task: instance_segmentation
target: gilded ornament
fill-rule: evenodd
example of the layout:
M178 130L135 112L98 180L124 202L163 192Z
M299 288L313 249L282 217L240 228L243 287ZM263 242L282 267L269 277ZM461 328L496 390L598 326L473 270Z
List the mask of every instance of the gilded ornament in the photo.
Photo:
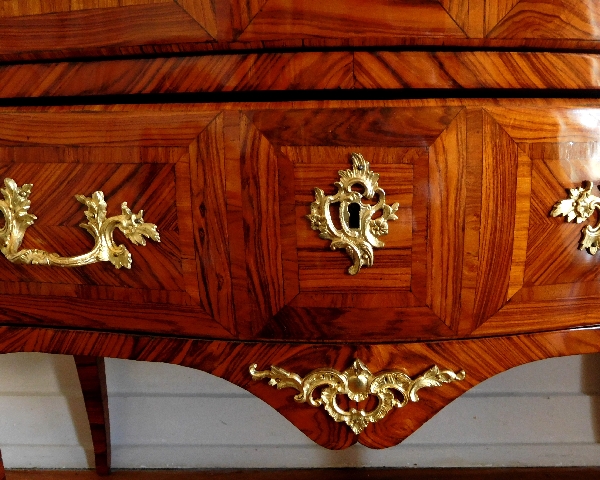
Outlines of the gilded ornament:
M417 393L421 388L438 386L455 381L464 380L466 373L462 371L455 373L449 370L440 371L435 365L414 380L401 371L385 371L374 376L361 360L356 359L351 367L343 372L330 368L320 368L311 372L303 378L276 366L271 366L271 370L257 371L257 364L250 365L250 372L254 380L269 378L269 385L279 388L294 388L300 393L294 396L295 401L301 403L306 402L315 407L323 406L329 415L337 422L344 422L357 434L361 433L368 425L384 418L394 407L402 408L410 401L416 402L420 400ZM378 406L370 411L354 408L346 411L337 404L337 395L346 395L352 400L358 402L365 400L371 395L378 397ZM313 395L316 389L320 389L317 396ZM400 399L393 391L400 393Z
M347 271L352 275L358 273L362 266L372 266L374 259L373 248L382 248L385 244L378 237L388 234L388 221L397 220L396 212L400 206L397 202L390 206L385 203L385 191L378 186L379 174L370 170L370 165L360 153L351 153L353 168L339 171L340 181L333 183L339 189L335 195L325 195L324 191L319 188L314 188L315 200L311 205L311 214L306 216L310 223L313 230L319 231L319 237L326 240L331 240L331 250L344 248L350 257L353 263ZM339 217L341 229L336 227L331 216L330 206L339 202ZM371 200L377 194L378 202L374 205L362 203L363 198ZM362 193L352 189L356 184L363 187ZM381 216L375 219L372 217L381 210Z
M85 213L88 221L79 225L94 237L95 244L91 251L82 255L67 257L37 249L20 249L27 228L33 224L37 217L28 212L31 204L29 197L33 186L28 183L19 188L13 179L8 178L4 180L5 187L0 190L5 200L0 200L0 208L5 220L4 226L0 229L0 250L12 263L71 267L75 267L108 260L117 268L130 268L132 263L131 254L124 245L118 245L114 242L113 235L115 228L119 229L133 244L146 245L145 237L160 242L157 226L151 223L144 223L143 210L136 214L129 209L126 202L121 203L122 214L106 218L107 207L102 190L94 192L90 198L80 195L74 197L88 207Z
M569 189L569 198L558 202L554 206L551 212L552 217L565 216L568 222L574 221L577 223L581 223L589 218L594 213L595 209L600 209L600 198L590 193L592 192L593 182L583 181L582 187ZM587 249L590 254L595 255L599 249L600 233L600 222L593 227L589 225L582 229L582 239L579 246L580 250Z

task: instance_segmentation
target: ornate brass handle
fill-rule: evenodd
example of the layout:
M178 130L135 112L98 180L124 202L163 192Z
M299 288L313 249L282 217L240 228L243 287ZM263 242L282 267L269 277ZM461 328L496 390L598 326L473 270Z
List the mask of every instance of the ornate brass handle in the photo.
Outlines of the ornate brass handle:
M88 207L85 214L89 222L79 224L93 236L95 244L91 252L71 257L62 257L58 254L36 249L20 249L26 229L34 223L36 216L28 212L31 203L29 199L32 185L28 183L19 188L13 179L8 178L4 180L5 188L0 189L5 200L0 200L0 209L6 222L0 232L0 250L12 263L59 266L64 267L76 267L102 261L109 261L117 268L125 267L130 269L132 262L131 255L124 245L117 245L112 236L116 227L134 244L146 245L144 236L158 242L160 238L156 225L143 222L143 210L136 214L132 213L125 202L121 203L122 215L106 218L107 205L102 191L97 191L89 198L82 195L75 195L76 199Z
M293 398L300 403L308 402L312 406L323 406L330 416L337 422L344 422L357 434L361 433L369 423L374 423L384 418L393 407L403 408L409 401L417 402L419 398L417 392L420 388L437 386L454 381L463 380L466 374L462 371L455 373L449 370L440 371L438 367L434 366L414 380L401 371L387 371L374 375L358 358L350 368L341 373L331 368L316 369L303 378L296 374L288 372L280 367L272 366L270 370L256 371L257 364L250 365L250 372L254 380L269 378L269 385L280 388L293 388L300 392ZM369 412L352 408L348 412L339 407L335 396L345 394L352 400L359 402L367 399L369 395L376 395L379 401L377 407ZM324 387L317 398L313 397L313 392L319 387ZM402 400L397 399L392 390L398 391L402 395Z
M400 206L397 202L390 206L385 203L385 191L378 186L379 174L370 170L369 164L360 153L352 153L351 157L353 165L353 169L339 171L340 181L333 184L339 189L335 195L326 196L321 188L314 188L315 200L311 205L311 214L306 216L311 223L311 228L320 232L319 237L323 239L332 241L330 246L332 250L344 248L353 261L353 265L349 267L348 272L352 275L358 274L362 266L372 266L374 258L373 247L380 248L385 245L378 237L388 234L388 221L397 220L395 213ZM331 218L330 206L333 203L339 203L339 218L342 229L337 229ZM378 201L376 205L370 205L362 203L361 198L371 199L378 194ZM356 183L364 188L363 194L351 189ZM382 210L380 218L371 219L378 210Z
M575 220L577 223L581 223L592 215L595 209L600 210L600 198L591 194L593 183L588 181L584 181L581 187L569 190L569 198L558 202L554 206L551 212L552 217L556 217L560 215L565 216L568 222ZM579 246L580 250L587 249L590 254L594 255L598 252L600 237L600 222L594 227L587 225L582 231L583 236Z

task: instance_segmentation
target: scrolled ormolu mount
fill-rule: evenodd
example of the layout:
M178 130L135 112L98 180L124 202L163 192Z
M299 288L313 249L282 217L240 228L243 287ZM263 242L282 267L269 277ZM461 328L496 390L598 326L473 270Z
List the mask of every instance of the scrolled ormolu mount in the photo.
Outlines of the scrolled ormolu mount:
M116 227L134 244L146 245L144 236L160 243L160 238L156 225L143 222L143 210L136 214L132 213L125 202L121 203L122 215L106 217L107 205L102 191L95 191L90 198L80 195L74 197L89 208L85 212L88 222L79 225L93 236L95 244L90 252L77 256L67 257L37 249L20 249L27 228L33 224L37 217L28 212L31 203L29 198L33 184L25 184L20 188L13 179L8 178L4 180L5 188L0 189L5 200L0 200L0 210L4 216L5 224L0 230L0 250L10 262L21 264L29 264L68 267L77 267L108 260L117 268L125 267L130 269L132 262L131 254L124 245L117 245L112 236Z
M302 403L306 402L317 407L322 405L331 417L337 422L344 422L357 434L361 433L368 425L384 418L393 407L402 408L410 401L416 402L420 400L416 392L421 388L439 386L449 382L463 380L466 374L462 371L455 373L449 370L440 371L439 366L434 366L413 380L401 371L385 371L374 376L361 360L356 359L351 367L341 373L333 368L320 368L311 372L303 378L276 366L271 366L271 370L257 371L257 364L250 365L250 372L254 380L269 378L269 385L279 388L293 388L300 392L294 398L296 402ZM351 400L359 402L365 400L372 394L378 397L378 406L370 411L352 408L348 411L343 410L338 404L336 399L337 395L347 395ZM315 398L312 393L321 386L320 396ZM398 399L392 390L398 391L403 399Z
M592 194L593 183L588 181L583 181L582 187L569 189L569 198L555 203L551 212L552 217L556 217L560 215L565 216L568 222L575 220L577 223L581 223L592 215L595 209L600 210L600 198ZM600 235L600 222L594 227L588 225L582 229L582 237L579 247L580 250L587 249L590 254L595 255L599 249Z
M315 200L311 205L311 214L306 216L311 223L311 229L319 231L319 238L332 241L330 246L332 250L344 248L353 261L353 265L349 267L348 271L352 276L359 272L362 266L372 266L374 259L373 247L380 248L385 245L378 237L388 234L388 221L397 220L395 213L400 206L397 202L390 206L385 203L385 191L378 186L379 174L370 170L369 164L360 153L351 153L353 168L339 171L340 181L333 184L339 189L335 195L327 195L318 187L314 189L315 195ZM335 227L331 217L330 206L334 203L340 203L339 212L341 230ZM374 205L363 204L361 198L372 199L377 193L379 201ZM361 185L364 189L363 193L353 191L352 187L357 184ZM380 217L373 219L373 215L379 210L383 210Z

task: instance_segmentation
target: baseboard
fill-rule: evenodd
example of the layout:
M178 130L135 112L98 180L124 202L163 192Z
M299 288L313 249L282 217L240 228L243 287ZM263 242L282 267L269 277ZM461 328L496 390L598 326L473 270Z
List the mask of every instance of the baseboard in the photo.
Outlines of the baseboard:
M396 480L400 478L404 480L455 480L459 479L478 480L542 480L597 480L600 476L600 467L588 467L576 468L471 468L459 469L455 468L439 469L300 469L282 470L278 469L250 470L116 470L106 479L115 480L280 480L348 480L356 480L366 478L370 480ZM7 480L98 480L99 476L90 470L7 470Z

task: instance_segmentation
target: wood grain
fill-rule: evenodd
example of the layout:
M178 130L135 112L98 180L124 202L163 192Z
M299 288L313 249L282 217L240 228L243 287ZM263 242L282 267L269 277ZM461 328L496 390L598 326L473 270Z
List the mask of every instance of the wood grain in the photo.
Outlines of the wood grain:
M53 325L65 327L71 326L101 330L119 330L145 332L171 335L175 334L217 338L231 338L232 335L209 315L197 307L180 305L175 309L172 304L162 303L147 305L137 305L131 302L108 300L94 301L90 300L90 291L84 289L83 293L71 296L61 295L49 296L44 289L41 295L32 294L24 290L20 295L12 294L0 294L0 304L3 308L0 312L0 322L7 324L33 325L44 326Z
M510 297L510 307L502 315L516 332L544 330L549 296L537 307L529 295L543 295L540 289L568 283L570 288L595 281L600 273L596 258L576 249L581 227L547 216L553 204L586 177L594 177L599 117L596 100L500 99L434 99L430 100L344 101L117 106L7 107L0 112L0 174L35 183L32 212L40 217L26 241L68 253L87 250L91 239L78 226L82 210L71 198L73 186L88 192L104 188L107 196L133 198L132 207L153 212L164 230L164 242L134 252L140 272L116 272L99 264L88 270L60 270L49 277L44 267L3 266L1 322L119 330L204 337L294 341L398 341L465 336L488 318L491 331L512 331L492 320ZM305 221L316 185L328 192L354 150L367 156L391 202L399 201L398 222L391 222L385 248L375 252L375 265L353 278L345 273L349 261L343 252L331 251ZM595 298L582 294L570 299L555 295L556 329L591 324ZM521 301L525 320L521 329L510 318L518 316ZM117 311L126 322L106 314L105 307ZM452 260L451 276L437 275ZM465 151L463 159L448 160L455 151ZM583 310L573 310L569 320L566 311L581 303ZM444 240L438 233L455 232ZM455 185L465 185L464 195ZM440 248L449 253L433 255Z
M194 255L196 280L200 286L200 304L204 310L212 316L225 328L233 333L235 320L233 309L233 297L229 258L226 202L225 169L222 116L218 116L199 136L196 142L192 143L190 151L190 173L194 180L191 184L194 233L194 246L190 254ZM180 188L186 188L185 184Z
M459 0L440 0L441 4L451 17L469 38L481 38L483 35L484 2L478 2Z
M74 52L111 47L163 44L173 44L189 42L208 42L214 40L200 24L174 1L166 3L120 6L116 8L75 10L52 13L0 18L0 28L3 32L0 42L0 55L13 55L25 52L54 50L55 51Z
M348 52L301 52L297 53L274 53L234 55L215 55L196 57L180 57L126 60L111 60L80 63L76 62L0 65L0 94L1 98L24 97L140 94L282 90L314 90L344 88L353 88L354 80L352 74L352 54Z
M225 38L232 38L237 39L253 20L256 15L260 12L268 0L249 0L251 1L233 0L230 4L222 21L223 29L231 34ZM226 2L218 2L222 4Z
M137 5L146 5L166 3L171 3L173 0L94 0L90 1L82 0L55 0L51 1L35 0L28 0L19 2L11 1L4 1L0 7L0 18L40 15L55 13L68 12L93 9L103 9Z
M457 331L460 336L468 334L474 329L473 322L473 314L477 289L478 274L480 251L480 239L483 181L483 153L484 149L483 130L483 110L479 108L470 107L466 108L467 121L467 129L466 182L467 187L465 198L465 224L463 262L463 270L461 296L461 305L462 313Z
M333 108L326 111L307 108L284 111L259 111L252 114L252 122L261 133L274 145L297 146L315 145L376 147L381 146L383 138L387 147L429 147L458 113L460 109L455 107L422 109L418 108L384 108Z
M463 109L429 149L429 221L427 250L428 260L428 276L427 303L435 314L452 329L456 329L461 312L460 297L463 261L465 222L465 202L467 186L465 182L466 156L466 113Z
M600 111L597 104L594 102L586 107L570 109L558 108L543 109L535 108L524 109L516 108L485 108L489 113L502 127L515 142L531 143L592 142L597 141L598 131L598 126L600 122Z
M528 249L530 214L531 205L532 171L532 159L519 148L518 154L517 169L517 182L515 194L516 198L515 226L513 248L508 291L507 300L511 298L523 285L524 281L526 264Z
M427 250L428 246L428 238L430 199L430 189L429 184L430 180L429 151L425 151L423 155L418 154L414 156L413 165L413 174L414 178L413 185L412 224L412 242L411 253L412 259L411 284L410 289L412 294L424 305L427 303L427 295L430 266L428 264Z
M469 36L471 23L469 13L473 17L469 2L461 1L462 0L440 0L439 2L448 14L468 37ZM471 9L475 11L475 8Z
M279 211L280 219L279 218L281 241L282 269L284 296L284 302L287 304L295 298L299 293L300 289L298 249L296 207L295 196L296 184L294 166L289 157L279 150L277 153L277 171Z
M74 360L83 395L86 410L91 431L95 460L95 469L97 474L103 476L109 475L111 471L111 459L110 426L104 362L104 358L79 355L75 355Z
M293 193L295 200L295 224L286 226L286 235L291 237L284 253L292 259L284 273L284 285L290 284L298 295L288 297L278 310L263 317L261 330L253 332L261 339L285 338L336 339L371 339L381 341L389 336L390 328L402 333L402 338L446 335L451 331L425 307L424 294L421 301L408 292L413 283L423 290L427 277L413 278L413 272L423 273L418 265L427 263L424 244L416 259L412 254L413 242L419 245L412 232L414 221L419 221L421 228L426 228L428 189L418 198L426 204L419 205L417 217L413 220L415 182L426 186L428 178L414 178L413 163L427 164L427 154L422 144L428 140L433 141L461 109L400 109L386 108L363 111L355 109L292 109L285 111L257 111L249 113L251 123L271 145L272 155L279 156L287 178L293 179ZM375 251L375 264L354 277L345 273L351 262L343 252L334 252L311 228L306 216L314 199L314 188L319 187L329 193L341 170L349 169L349 155L355 151L361 152L371 163L372 170L380 174L380 186L385 189L388 203L399 202L398 221L390 224L390 232L384 239L386 247ZM282 206L284 191L290 196L290 185L280 184L279 201ZM370 318L368 322L359 321L366 315ZM268 165L266 157L258 163ZM280 228L286 220L278 218ZM248 209L255 216L257 208ZM422 172L430 172L427 166Z
M106 195L109 216L117 212L119 202L126 201L134 212L146 210L146 220L158 224L161 243L150 242L145 248L132 247L133 270L117 270L108 263L100 263L77 269L59 269L3 263L0 290L2 297L2 319L8 322L85 325L91 328L118 328L195 333L229 337L233 326L231 287L227 282L227 254L220 231L212 232L210 241L194 245L194 231L200 236L201 230L194 228L194 221L202 229L202 198L198 201L198 188L223 196L224 186L214 192L206 187L205 180L218 183L216 169L210 173L190 176L191 165L195 170L199 155L214 159L213 151L222 151L222 129L218 120L210 124L218 112L198 112L185 106L157 113L152 107L101 107L89 111L76 106L56 114L47 109L31 113L17 112L2 114L0 121L5 128L0 140L0 175L4 178L14 178L19 184L34 183L31 199L38 220L27 232L24 248L39 248L65 255L74 255L88 251L93 245L93 239L77 225L85 219L80 203L72 197L76 194L90 195L101 189ZM212 197L206 202L211 210L219 210ZM43 307L44 298L52 303L52 308ZM198 270L202 271L202 286L198 285ZM118 312L120 316L108 315L107 309ZM175 304L184 308L173 312ZM214 263L203 264L205 257ZM220 254L221 264L217 265L216 259ZM203 259L196 263L197 253Z
M600 267L597 260L586 252L578 249L583 225L569 224L562 218L558 219L550 218L548 214L555 202L550 197L558 195L558 199L565 197L567 189L579 186L582 182L568 177L588 178L594 176L594 168L587 156L579 157L575 154L573 159L568 162L569 168L565 168L567 159L561 156L555 144L535 144L527 150L535 160L532 175L531 218L525 275L525 284L530 286L592 282L600 277Z
M295 177L295 219L298 254L300 287L302 291L317 290L327 290L347 293L381 289L409 289L411 282L411 250L412 242L413 166L403 162L416 160L418 153L411 160L405 149L385 148L367 150L358 147L287 147L283 149L296 164L294 169ZM350 168L350 154L354 151L359 151L372 163L372 170L380 174L380 185L385 191L388 205L397 202L401 205L397 211L398 220L390 223L389 233L380 239L386 244L384 248L375 250L375 261L372 267L362 270L360 278L341 274L352 264L345 251L332 251L327 242L318 237L318 233L312 230L306 216L310 211L310 204L315 200L314 193L315 186L321 188L328 194L333 194L336 190L332 183L339 178L338 172Z
M399 293L358 295L322 294L309 292L300 294L265 323L261 331L256 334L255 339L269 341L280 340L292 342L301 338L317 341L351 342L355 343L370 342L386 342L393 338L400 338L407 341L430 339L450 338L454 333L428 307L420 306L418 301L408 291L404 296ZM386 307L387 302L394 303L403 303L404 307ZM356 305L364 305L363 309Z
M114 290L112 297L109 288L126 289L139 295L137 302L144 301L164 302L190 304L183 291L181 265L172 260L182 256L178 240L177 220L172 217L175 209L175 177L172 165L159 163L146 165L140 162L131 164L87 164L45 163L24 163L0 164L1 178L12 178L20 184L31 183L35 186L31 191L32 211L39 219L28 231L23 244L24 248L38 248L68 256L80 254L91 250L95 244L92 236L78 225L86 219L83 206L73 197L77 194L83 194L89 197L94 191L103 190L108 204L108 216L120 213L119 204L126 200L134 212L147 211L145 220L161 226L159 232L164 232L162 243L149 242L144 249L130 244L133 262L133 270L117 270L109 263L94 264L85 269L69 268L59 268L53 275L44 267L29 267L8 263L3 266L3 282L45 283L61 289L61 285L77 285L77 291L80 287L98 285L97 298L118 300L122 294Z
M488 35L499 22L503 20L520 1L521 0L488 0L483 2L485 6L485 18L484 32L486 36Z
M43 109L35 115L23 110L19 113L0 113L0 146L34 145L53 146L94 146L175 147L188 146L215 116L216 112L195 112L191 109L176 108L158 113L142 106L126 106L124 111L110 111L111 107L100 107L95 111L87 111L83 108L72 108L57 115L50 109Z
M509 115L501 109L498 116L506 132L519 143L519 160L525 159L532 164L529 189L530 193L520 200L517 209L527 210L526 197L530 198L529 205L527 241L521 240L520 290L514 289L510 304L505 306L474 333L480 335L506 332L518 325L525 330L548 328L559 328L567 323L569 315L576 315L582 325L594 324L594 309L598 308L596 288L592 286L600 276L600 267L596 258L583 251L577 249L581 236L581 226L550 217L549 212L556 201L565 197L567 189L581 185L582 179L595 178L596 172L593 159L598 146L592 137L597 128L595 121L597 114L596 109L580 109L571 112L561 111L551 111L536 119L530 115L535 109L524 115ZM524 125L527 120L531 121L529 129ZM545 310L545 321L539 316Z
M429 88L464 89L597 89L600 84L595 73L598 57L593 54L552 53L544 52L499 52L495 51L451 52L444 51L438 52L405 51L397 52L366 52L356 51L354 55L354 70L357 88L374 89L378 88L389 89Z
M227 229L229 233L229 256L233 289L235 317L246 321L237 322L236 327L239 334L243 336L251 336L255 328L254 321L258 316L256 306L249 290L246 269L246 251L245 228L243 219L242 174L240 148L241 150L241 136L240 127L242 120L240 111L223 112L224 138L226 204L227 212Z
M0 60L7 62L92 57L165 55L200 52L283 49L374 48L435 46L503 49L598 50L597 11L593 0L490 0L483 2L460 0L402 0L391 3L381 0L365 4L359 0L338 0L324 4L315 0L298 3L288 0L260 0L228 2L224 0L113 0L89 2L66 0L48 2L5 0L0 11L0 24L3 34L0 44Z
M514 7L492 28L492 24L486 25L488 29L487 37L504 38L519 38L535 36L545 38L587 39L598 38L597 26L600 19L600 13L595 2L591 0L520 0L514 3ZM509 3L504 0L500 0L500 5L506 2L501 11L505 12L511 5L513 1ZM494 21L499 15L493 17ZM488 2L492 4L496 2Z
M479 325L499 310L506 301L508 294L514 239L516 204L518 157L518 147L506 132L484 111L483 118L484 155L483 161L481 226L479 251L480 257L474 308L474 322Z
M195 20L204 28L211 37L215 38L218 36L216 10L215 1L213 0L175 0L175 3L180 6Z
M457 89L508 88L523 89L597 89L599 85L596 69L599 59L595 54L548 53L536 52L425 52L421 51L383 52L309 52L215 55L144 59L111 60L84 62L32 63L0 65L0 97L35 97L213 92L283 90L376 89L438 88Z
M278 185L277 155L274 147L253 125L249 118L244 116L241 125L241 143L240 162L242 185L242 194L246 266L246 273L251 297L256 306L258 317L251 322L255 325L254 334L262 327L262 322L278 312L284 306L283 271L281 248L280 215L277 189Z
M298 37L344 38L397 35L400 30L404 36L431 35L441 35L449 37L465 37L464 33L436 0L424 0L417 3L403 0L392 4L379 0L365 4L359 0L332 0L326 5L314 0L299 3L288 0L268 0L239 37L237 41L274 40Z

